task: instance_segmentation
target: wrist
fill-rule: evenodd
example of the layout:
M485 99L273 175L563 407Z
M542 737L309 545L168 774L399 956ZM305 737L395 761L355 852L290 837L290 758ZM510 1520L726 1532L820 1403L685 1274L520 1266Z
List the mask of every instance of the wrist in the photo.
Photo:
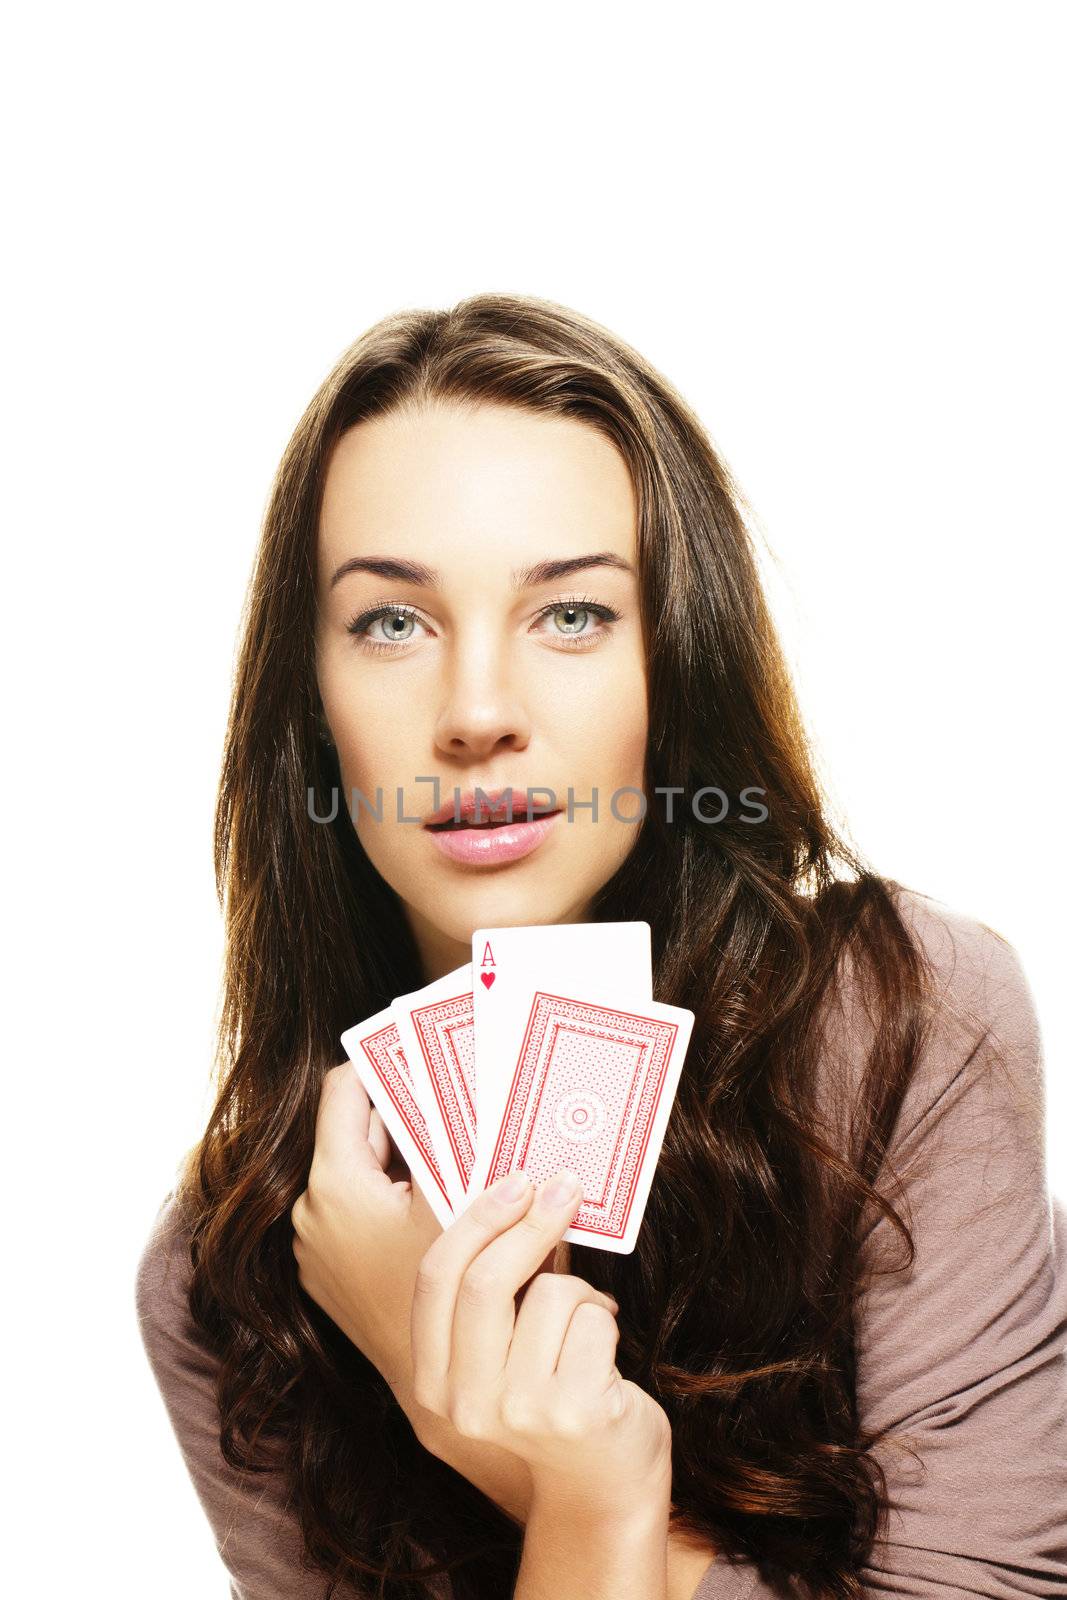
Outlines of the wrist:
M459 1434L449 1421L425 1409L415 1401L409 1388L398 1386L393 1391L422 1447L464 1477L509 1517L521 1526L527 1522L531 1498L530 1471L525 1462L501 1446L471 1439Z
M405 1375L395 1380L388 1380L389 1386L397 1403L408 1418L413 1430L420 1442L429 1447L429 1440L443 1425L442 1419L419 1404L414 1396L409 1377Z
M651 1529L662 1528L666 1535L670 1520L672 1476L669 1467L646 1475L638 1482L622 1482L609 1471L600 1476L599 1482L570 1479L560 1474L531 1474L530 1515L579 1530L611 1531L613 1537L630 1532L643 1539Z

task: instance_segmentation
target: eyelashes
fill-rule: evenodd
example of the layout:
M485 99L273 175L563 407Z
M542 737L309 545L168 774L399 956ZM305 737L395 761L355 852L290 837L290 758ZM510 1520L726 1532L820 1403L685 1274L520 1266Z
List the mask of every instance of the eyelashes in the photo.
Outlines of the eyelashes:
M590 614L599 617L604 626L592 633L556 633L553 641L568 650L584 650L595 646L611 632L612 625L620 619L620 614L611 607L597 603L587 597L563 597L550 602L536 614L535 623L562 611L577 612L576 623L583 615ZM381 602L372 608L352 618L345 627L361 649L371 653L398 653L411 641L411 636L391 642L368 638L367 629L382 618L419 622L424 621L414 607L399 603Z

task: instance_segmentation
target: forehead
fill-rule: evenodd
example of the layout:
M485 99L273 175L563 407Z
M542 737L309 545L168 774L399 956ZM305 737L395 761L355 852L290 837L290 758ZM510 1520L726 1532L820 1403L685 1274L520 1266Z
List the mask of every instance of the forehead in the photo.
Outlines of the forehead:
M419 409L406 409L362 421L347 431L335 445L327 470L319 528L320 566L336 564L361 550L399 549L442 564L456 544L531 548L537 556L581 553L593 548L612 550L632 561L636 553L636 509L630 473L620 452L602 432L579 420L535 413L511 406L436 402Z

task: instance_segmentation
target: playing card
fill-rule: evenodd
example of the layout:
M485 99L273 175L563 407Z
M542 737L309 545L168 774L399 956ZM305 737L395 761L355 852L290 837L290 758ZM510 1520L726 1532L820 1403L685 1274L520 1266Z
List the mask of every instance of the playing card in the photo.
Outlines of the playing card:
M438 1160L445 1187L453 1207L460 1205L466 1196L476 1153L475 1024L471 983L470 962L424 987L394 999L391 1006L417 1098Z
M597 994L609 987L618 998L639 1005L652 1000L650 925L645 920L602 923L551 924L477 929L472 937L472 968L477 1067L476 1125L479 1131L478 1152L468 1189L472 1196L484 1188L492 1145L483 1132L490 1129L495 1139L511 1082L511 1074L526 1028L531 992L536 988L565 993Z
M520 1167L538 1184L564 1166L576 1172L582 1184L583 1200L562 1239L627 1254L634 1248L692 1030L693 1012L651 1001L636 1005L607 985L600 992L565 993L536 988L519 1007L525 1023L521 1043L507 1074L507 1093L499 1124L482 1130L486 1186Z
M425 1119L420 1107L392 1009L388 1007L344 1032L340 1040L399 1152L442 1227L448 1227L455 1214Z

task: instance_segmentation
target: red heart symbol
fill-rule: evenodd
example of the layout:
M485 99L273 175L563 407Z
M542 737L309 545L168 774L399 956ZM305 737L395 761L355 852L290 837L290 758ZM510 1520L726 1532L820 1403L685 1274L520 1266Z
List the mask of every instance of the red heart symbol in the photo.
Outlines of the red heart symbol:
M495 980L495 973L490 972L480 974L481 980L483 984L487 989L490 988Z

